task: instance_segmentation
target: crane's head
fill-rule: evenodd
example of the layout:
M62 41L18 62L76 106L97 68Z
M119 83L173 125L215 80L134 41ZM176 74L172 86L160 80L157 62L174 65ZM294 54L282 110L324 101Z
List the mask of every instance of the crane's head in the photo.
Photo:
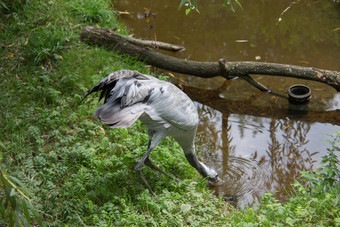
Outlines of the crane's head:
M205 177L207 177L209 182L213 184L222 182L222 180L218 177L218 173L212 168L207 166L202 163L201 164L202 166L204 171L202 172L204 173L200 173Z
M223 180L219 177L217 173L214 169L210 169L213 174L210 176L209 177L208 182L209 180L210 184L214 184L215 186L215 184L219 185L219 184L223 183Z
M205 170L210 181L213 181L218 178L218 175L216 171L212 168L206 166Z
M219 177L217 173L214 169L207 167L208 181L208 185L211 186L218 186L223 184L223 180Z

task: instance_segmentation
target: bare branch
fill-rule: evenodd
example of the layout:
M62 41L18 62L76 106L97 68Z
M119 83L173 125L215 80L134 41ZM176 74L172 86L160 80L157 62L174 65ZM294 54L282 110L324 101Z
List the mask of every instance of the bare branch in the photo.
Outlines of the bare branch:
M242 77L250 82L254 85L256 83L253 79L249 79L249 75L252 74L278 76L291 77L315 81L327 84L340 92L340 72L310 67L305 67L293 65L250 61L232 62L220 62L203 62L184 60L159 53L144 46L139 45L136 43L131 43L127 37L118 34L111 30L93 27L85 27L81 34L81 40L88 43L107 47L108 48L117 50L132 56L136 56L141 60L153 66L174 72L197 76L205 78L209 78L217 76L222 76L228 80L237 77ZM260 90L268 91L269 89L257 84L258 88L262 87Z

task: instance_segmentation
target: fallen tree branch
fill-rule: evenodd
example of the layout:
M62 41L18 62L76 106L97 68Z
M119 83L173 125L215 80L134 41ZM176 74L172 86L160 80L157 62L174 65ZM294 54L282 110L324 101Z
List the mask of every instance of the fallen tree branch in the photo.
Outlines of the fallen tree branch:
M150 65L174 72L197 76L205 78L209 78L217 76L222 76L227 79L231 79L237 77L249 77L250 74L266 75L290 77L315 81L327 84L340 92L340 72L310 67L305 67L293 65L249 61L233 62L224 62L222 65L221 62L204 62L185 60L162 54L155 51L147 47L132 43L124 36L117 34L112 30L93 27L85 27L82 31L81 36L81 40L90 44L93 44L117 50L132 56L136 56L141 60Z

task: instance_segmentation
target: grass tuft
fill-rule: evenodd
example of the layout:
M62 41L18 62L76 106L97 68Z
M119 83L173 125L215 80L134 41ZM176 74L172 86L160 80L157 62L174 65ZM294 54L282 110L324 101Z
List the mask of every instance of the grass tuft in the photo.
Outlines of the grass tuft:
M71 11L78 20L83 23L91 23L89 24L103 23L111 21L115 14L113 10L112 9L112 5L107 3L107 1L103 0L76 0L74 1L70 1L70 5Z
M55 61L62 60L61 52L62 53L66 43L71 39L65 28L58 26L52 26L45 27L39 27L33 30L29 37L24 51L28 54L28 61L33 61L36 65L40 65L42 63L47 63L47 61Z

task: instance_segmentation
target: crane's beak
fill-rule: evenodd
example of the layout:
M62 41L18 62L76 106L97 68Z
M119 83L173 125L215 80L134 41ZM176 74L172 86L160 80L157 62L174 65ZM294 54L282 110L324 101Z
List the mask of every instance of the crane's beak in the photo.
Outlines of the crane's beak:
M217 175L215 178L209 178L208 181L208 185L211 186L219 186L223 184L224 183L222 179Z

